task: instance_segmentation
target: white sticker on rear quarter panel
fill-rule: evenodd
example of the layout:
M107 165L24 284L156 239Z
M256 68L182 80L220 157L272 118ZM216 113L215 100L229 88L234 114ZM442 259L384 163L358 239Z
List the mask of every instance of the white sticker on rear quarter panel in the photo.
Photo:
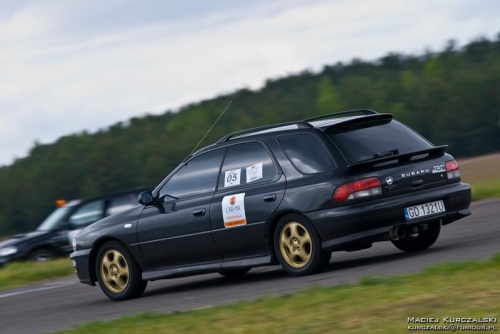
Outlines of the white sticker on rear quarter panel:
M263 174L262 170L263 168L263 164L262 162L248 167L246 167L246 177L247 183L249 183L263 178Z
M246 219L244 201L245 193L241 193L239 194L230 195L224 197L222 201L222 210L224 225L226 228L235 226L246 225L247 222Z
M241 169L238 169L234 170L226 171L225 174L224 187L226 187L240 185L240 183Z

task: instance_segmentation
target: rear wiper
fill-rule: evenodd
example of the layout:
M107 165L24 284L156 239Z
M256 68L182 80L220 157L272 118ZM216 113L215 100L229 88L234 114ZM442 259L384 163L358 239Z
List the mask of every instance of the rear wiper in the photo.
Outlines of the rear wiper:
M359 163L376 159L383 157L385 157L399 154L399 149L397 148L390 150L373 154L372 156L368 156L362 157L358 160L358 164Z

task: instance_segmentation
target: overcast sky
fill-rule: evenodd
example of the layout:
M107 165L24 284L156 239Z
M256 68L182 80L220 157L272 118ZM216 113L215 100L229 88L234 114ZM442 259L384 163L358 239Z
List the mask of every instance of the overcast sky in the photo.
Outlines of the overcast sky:
M87 130L92 131L147 113L158 113L245 87L255 89L261 87L266 79L310 69L319 70L324 65L359 57L370 61L390 51L406 53L420 53L427 48L439 51L451 37L461 45L479 36L494 37L500 32L500 0L442 0L396 1L348 0L313 1L269 0L194 1L66 0L40 1L2 0L0 4L0 165L10 164L14 158L25 156L35 141L49 143L64 135Z

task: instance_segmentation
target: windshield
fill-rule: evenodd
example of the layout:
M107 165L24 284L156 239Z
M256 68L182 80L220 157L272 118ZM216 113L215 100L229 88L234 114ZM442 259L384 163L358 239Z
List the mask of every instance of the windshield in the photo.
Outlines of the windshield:
M49 215L40 225L37 229L39 231L47 231L56 229L61 221L66 215L70 208L69 206L65 206L65 207L58 208Z
M389 123L366 127L362 127L357 129L338 132L334 131L327 133L343 154L349 164L355 164L368 157L375 157L374 155L381 155L402 154L432 148L431 144L419 135L397 121L393 121Z

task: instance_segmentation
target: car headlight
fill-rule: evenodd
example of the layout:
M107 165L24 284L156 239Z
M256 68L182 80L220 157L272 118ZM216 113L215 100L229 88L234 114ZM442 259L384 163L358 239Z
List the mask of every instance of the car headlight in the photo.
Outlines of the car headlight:
M76 238L73 238L72 243L73 251L76 252L77 248L77 242Z
M19 250L15 247L6 247L4 248L0 248L0 256L6 256L14 254Z

